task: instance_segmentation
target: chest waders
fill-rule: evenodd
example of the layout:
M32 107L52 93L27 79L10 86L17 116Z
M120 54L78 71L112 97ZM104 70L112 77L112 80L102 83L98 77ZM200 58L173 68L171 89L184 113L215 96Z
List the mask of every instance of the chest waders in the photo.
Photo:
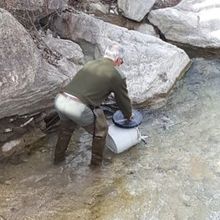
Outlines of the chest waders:
M58 164L63 161L65 160L65 153L67 149L69 143L72 135L74 131L77 126L72 120L61 120L61 121L58 134L58 138L57 143L55 149L54 164Z
M102 164L104 148L105 146L106 138L108 131L108 126L103 110L100 108L94 108L93 111L95 119L94 122L93 138L92 145L92 150L91 165L93 165L98 166Z
M88 132L93 134L92 148L91 165L101 165L103 159L103 155L106 138L108 131L108 126L103 110L99 108L95 108L91 111L93 111L94 117L94 122L95 123L90 126L84 127ZM77 124L73 121L68 119L66 120L62 120L61 118L61 123L59 128L57 144L56 143L55 151L54 164L58 164L63 161L65 160L65 153L66 151L72 135L77 126Z

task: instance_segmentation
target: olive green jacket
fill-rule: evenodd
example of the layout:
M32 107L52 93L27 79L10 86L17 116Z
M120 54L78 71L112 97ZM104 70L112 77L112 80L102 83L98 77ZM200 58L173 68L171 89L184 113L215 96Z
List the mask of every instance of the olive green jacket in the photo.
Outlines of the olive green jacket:
M115 96L116 101L125 118L130 118L132 113L131 106L131 102L128 96L127 86L126 84L125 77L113 66L113 61L107 58L103 58L97 60L88 62L74 77L70 83L64 88L64 92L68 93L77 97L84 103L89 106L95 107L100 106L103 101L108 97L111 92L113 92Z

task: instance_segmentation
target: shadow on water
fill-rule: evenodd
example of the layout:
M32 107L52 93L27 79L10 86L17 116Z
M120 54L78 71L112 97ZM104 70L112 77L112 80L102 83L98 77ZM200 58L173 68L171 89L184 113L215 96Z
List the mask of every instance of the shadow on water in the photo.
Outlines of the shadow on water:
M52 165L53 146L56 140L56 135L52 134L37 144L41 147L29 156L25 158L23 163L16 165L1 166L0 179L0 219L30 219L86 219L114 220L155 219L186 219L191 220L220 219L220 110L220 62L216 60L195 59L190 69L183 79L178 82L166 105L158 110L144 110L144 122L140 127L141 133L148 136L147 144L142 143L119 155L114 155L107 151L106 155L111 159L111 163L105 164L102 169L93 170L89 168L91 136L81 130L76 132L72 139L67 158L66 163L57 167Z

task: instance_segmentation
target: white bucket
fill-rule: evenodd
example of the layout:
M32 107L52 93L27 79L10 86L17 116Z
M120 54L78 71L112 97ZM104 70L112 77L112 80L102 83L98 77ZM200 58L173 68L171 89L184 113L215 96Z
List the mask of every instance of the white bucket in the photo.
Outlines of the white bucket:
M120 153L141 142L141 135L139 131L138 127L132 128L120 128L113 124L112 123L109 127L108 134L106 140L106 145L109 149L115 153Z

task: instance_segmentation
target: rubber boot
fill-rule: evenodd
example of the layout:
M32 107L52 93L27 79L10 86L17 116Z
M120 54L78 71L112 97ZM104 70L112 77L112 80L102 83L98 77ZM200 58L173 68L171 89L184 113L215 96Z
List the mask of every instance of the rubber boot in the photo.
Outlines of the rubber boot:
M69 143L72 135L76 127L76 125L73 121L67 120L69 121L62 121L61 119L61 122L59 130L58 138L57 143L55 148L54 163L56 165L64 161L65 159L65 153L67 149Z
M102 165L103 157L103 153L105 145L105 139L107 138L95 137L93 139L92 146L92 150L91 165L94 166L100 166Z
M108 131L108 126L103 110L99 108L98 108L94 110L93 109L95 116L95 121L93 138L92 147L92 153L91 162L91 166L102 166L104 148L105 146L106 138Z

